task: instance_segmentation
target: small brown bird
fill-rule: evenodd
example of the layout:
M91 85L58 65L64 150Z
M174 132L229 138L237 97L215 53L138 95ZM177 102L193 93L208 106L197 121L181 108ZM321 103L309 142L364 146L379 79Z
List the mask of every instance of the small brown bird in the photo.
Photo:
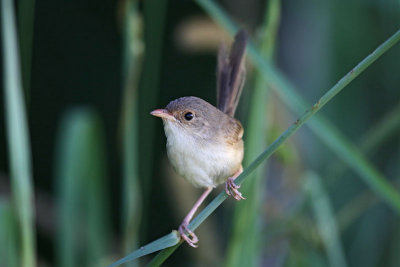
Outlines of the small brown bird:
M152 115L162 118L167 139L167 154L176 171L194 186L207 188L184 219L179 229L182 238L192 247L197 247L198 238L187 226L201 204L214 187L224 182L227 195L231 195L237 200L245 199L238 190L239 186L235 184L234 180L242 171L242 161L244 152L243 137L243 128L240 122L233 117L243 88L245 77L244 55L248 37L246 31L242 30L237 34L229 56L223 46L220 49L218 57L217 80L217 95L218 109L204 100L193 96L180 98L170 102L165 109L158 109L151 112Z

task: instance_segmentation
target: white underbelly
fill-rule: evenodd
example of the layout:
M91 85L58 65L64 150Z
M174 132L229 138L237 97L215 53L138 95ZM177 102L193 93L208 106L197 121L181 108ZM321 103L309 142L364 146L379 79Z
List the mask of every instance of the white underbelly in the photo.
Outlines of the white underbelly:
M168 135L167 150L169 159L177 172L193 185L197 187L214 187L223 182L240 168L242 157L242 155L237 155L238 152L228 148L225 144L219 145L211 144L197 140L195 138L183 136Z

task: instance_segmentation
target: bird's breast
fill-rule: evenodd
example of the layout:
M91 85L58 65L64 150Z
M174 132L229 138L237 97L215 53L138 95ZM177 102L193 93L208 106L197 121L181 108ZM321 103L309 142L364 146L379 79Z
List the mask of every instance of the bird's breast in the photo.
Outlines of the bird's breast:
M167 152L170 160L177 172L196 187L214 187L223 182L229 177L233 175L240 167L243 156L243 145L242 141L235 147L229 146L224 142L217 142L203 139L192 135L178 125L166 122L164 126L167 139Z

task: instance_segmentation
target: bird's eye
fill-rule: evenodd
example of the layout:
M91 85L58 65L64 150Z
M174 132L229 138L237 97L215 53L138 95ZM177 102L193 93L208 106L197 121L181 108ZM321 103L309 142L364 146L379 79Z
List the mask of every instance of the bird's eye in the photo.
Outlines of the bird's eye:
M188 112L184 114L184 116L185 120L189 121L193 119L194 115L192 112Z

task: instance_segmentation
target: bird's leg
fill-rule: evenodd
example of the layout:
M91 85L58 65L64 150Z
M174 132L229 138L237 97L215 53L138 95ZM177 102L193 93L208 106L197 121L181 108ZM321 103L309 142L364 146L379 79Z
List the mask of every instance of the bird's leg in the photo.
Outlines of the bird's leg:
M212 190L212 187L208 187L203 193L186 216L183 221L179 227L179 232L181 236L189 245L193 247L197 247L196 243L199 241L196 235L188 227L189 223L199 207Z
M243 172L243 167L241 166L239 170L231 177L228 178L225 184L225 193L226 191L227 195L232 195L236 200L247 199L241 195L243 194L239 192L238 189L240 186L235 184L234 180Z

